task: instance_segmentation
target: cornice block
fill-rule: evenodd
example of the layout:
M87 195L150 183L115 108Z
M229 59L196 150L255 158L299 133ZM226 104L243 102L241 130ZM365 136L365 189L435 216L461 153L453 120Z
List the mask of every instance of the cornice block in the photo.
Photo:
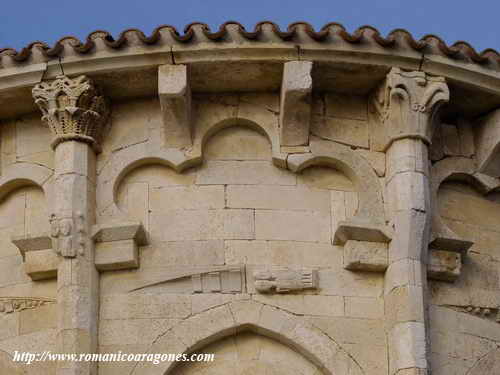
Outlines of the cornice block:
M301 146L308 145L309 141L309 133L311 114L312 71L313 63L306 61L292 61L284 64L283 79L281 89L280 116L280 140L281 146Z
M500 110L496 110L491 113L480 120L478 130L475 139L476 158L478 166L478 170L483 173L495 177L500 177Z
M40 280L53 279L57 277L57 269L59 262L59 258L52 248L52 239L47 235L40 236L12 236L11 241L19 250L23 259L25 272L33 281Z
M191 90L189 80L189 67L186 65L163 65L158 67L158 92L161 108L164 127L165 147L172 148L188 147L192 145L191 114Z

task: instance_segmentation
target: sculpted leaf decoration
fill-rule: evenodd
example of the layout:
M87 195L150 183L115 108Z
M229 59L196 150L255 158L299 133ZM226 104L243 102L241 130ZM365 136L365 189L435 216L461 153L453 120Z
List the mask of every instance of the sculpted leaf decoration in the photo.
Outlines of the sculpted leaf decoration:
M49 82L43 82L35 86L32 91L35 102L42 112L42 118L48 125L55 137L53 144L54 149L60 143L66 140L79 140L93 145L99 152L99 145L105 129L109 112L106 100L97 86L86 76L80 76L73 79L66 76L59 76L56 80Z

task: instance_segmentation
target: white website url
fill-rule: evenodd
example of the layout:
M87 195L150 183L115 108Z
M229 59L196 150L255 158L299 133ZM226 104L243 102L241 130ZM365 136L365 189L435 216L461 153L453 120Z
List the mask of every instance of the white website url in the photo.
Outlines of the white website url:
M156 365L165 362L212 362L215 358L215 354L211 353L178 354L170 353L124 353L120 351L116 353L89 353L73 354L53 353L50 351L46 351L38 353L26 352L22 352L14 351L13 362L21 362L29 365L34 362L55 361L88 362L151 362Z

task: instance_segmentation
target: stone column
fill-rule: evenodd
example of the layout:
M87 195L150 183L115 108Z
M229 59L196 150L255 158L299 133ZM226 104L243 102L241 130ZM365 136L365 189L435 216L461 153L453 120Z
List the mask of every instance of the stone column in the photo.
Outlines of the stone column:
M393 67L387 78L382 91L382 114L385 128L387 132L387 165L386 188L390 220L395 233L389 248L389 263L385 278L385 294L390 374L405 375L420 375L429 374L427 326L426 322L427 308L426 302L427 254L430 232L431 214L429 178L428 146L432 137L435 115L440 104L448 101L449 93L444 78L432 77L423 72L405 72Z
M99 282L98 273L94 264L94 244L89 235L95 220L95 196L96 154L99 150L100 138L104 132L108 113L104 98L90 80L84 76L73 79L61 76L54 81L37 85L33 90L33 98L43 113L42 119L47 123L54 135L52 146L55 152L55 160L54 193L52 211L50 218L53 248L61 258L57 275L58 329L57 336L58 348L61 353L97 353L97 335ZM57 375L82 374L97 374L97 364L89 362L58 362Z

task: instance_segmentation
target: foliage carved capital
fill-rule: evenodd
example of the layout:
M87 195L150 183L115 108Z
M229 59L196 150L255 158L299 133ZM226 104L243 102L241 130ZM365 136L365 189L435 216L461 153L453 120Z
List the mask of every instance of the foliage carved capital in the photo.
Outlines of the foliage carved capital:
M421 139L426 143L430 145L434 128L435 117L441 105L449 102L449 90L444 77L436 77L420 71L407 72L397 68L392 68L385 81L375 93L372 102L384 127L387 137L386 149L396 140L406 138L414 138Z
M109 110L106 100L97 86L86 76L80 76L72 79L66 76L59 76L56 80L49 82L43 82L33 87L32 94L35 102L42 112L42 118L48 125L55 137L51 147L55 149L59 143L69 140L76 140L90 144L96 151L100 152L100 144L106 128Z

